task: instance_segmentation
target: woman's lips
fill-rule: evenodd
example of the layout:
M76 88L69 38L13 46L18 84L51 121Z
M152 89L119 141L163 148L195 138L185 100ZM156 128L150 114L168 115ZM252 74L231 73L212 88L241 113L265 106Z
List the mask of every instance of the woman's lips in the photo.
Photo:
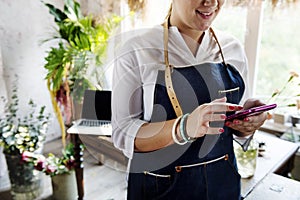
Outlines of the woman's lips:
M204 19L208 19L212 16L214 12L201 12L197 10L196 9L196 13L202 17Z

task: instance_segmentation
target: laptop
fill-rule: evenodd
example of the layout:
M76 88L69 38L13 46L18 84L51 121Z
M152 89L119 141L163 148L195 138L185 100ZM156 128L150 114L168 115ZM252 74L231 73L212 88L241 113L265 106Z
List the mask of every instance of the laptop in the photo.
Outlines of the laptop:
M82 107L81 118L73 122L73 124L67 131L67 133L74 134L83 134L98 135L111 136L112 132L111 121L111 91L103 90L86 90L84 94L83 104Z

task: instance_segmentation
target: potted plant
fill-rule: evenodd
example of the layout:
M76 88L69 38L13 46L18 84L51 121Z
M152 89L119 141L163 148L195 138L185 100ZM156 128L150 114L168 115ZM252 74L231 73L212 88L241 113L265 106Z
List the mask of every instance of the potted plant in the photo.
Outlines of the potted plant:
M3 152L5 156L8 168L11 187L11 193L14 199L33 199L38 197L41 194L40 181L37 171L35 171L32 165L27 163L21 162L21 156L24 151L31 152L41 151L45 137L50 115L45 113L45 106L39 107L30 99L28 103L29 112L23 116L19 111L19 101L17 87L15 84L12 91L11 101L9 101L2 97L2 99L5 104L4 115L0 117L0 144L3 148Z
M22 155L22 161L32 164L36 170L40 171L51 177L53 195L53 199L60 199L69 200L77 199L77 187L76 180L74 172L75 168L74 147L72 143L69 143L62 151L62 155L60 156L54 155L53 153L49 153L47 157L41 154L34 153L25 151Z
M57 33L59 35L45 41L54 40L58 40L57 46L52 47L45 58L46 63L44 67L47 71L46 79L50 93L53 106L61 128L63 143L64 145L65 131L65 125L69 126L76 117L74 112L76 104L81 104L85 89L102 89L103 72L101 66L103 57L105 57L108 39L122 19L121 17L114 15L107 17L102 17L100 21L91 15L87 16L83 16L78 2L74 0L64 0L65 3L63 11L50 4L45 3L53 17L58 28ZM92 83L91 80L97 80L97 83Z

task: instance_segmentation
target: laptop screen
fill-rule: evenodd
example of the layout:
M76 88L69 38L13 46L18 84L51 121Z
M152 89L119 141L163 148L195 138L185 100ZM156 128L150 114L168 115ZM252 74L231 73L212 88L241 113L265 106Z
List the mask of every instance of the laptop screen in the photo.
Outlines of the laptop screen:
M86 90L84 95L82 111L81 116L81 118L87 119L102 120L111 120L111 91L97 90Z

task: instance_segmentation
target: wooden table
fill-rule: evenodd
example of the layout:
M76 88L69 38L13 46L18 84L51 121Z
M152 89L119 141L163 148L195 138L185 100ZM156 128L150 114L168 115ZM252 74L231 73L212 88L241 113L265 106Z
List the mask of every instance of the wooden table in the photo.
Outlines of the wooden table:
M293 157L299 148L298 144L297 144L283 140L271 134L260 131L258 131L255 136L258 140L265 143L265 150L262 157L258 157L256 170L254 176L250 178L246 179L242 179L242 187L241 194L244 199L250 192L255 190L255 188L266 176L274 172L279 174L287 170L284 168L289 168L289 164L293 159ZM289 170L291 169L286 169Z
M299 200L300 198L300 182L272 173L266 176L255 188L245 199L246 200Z

